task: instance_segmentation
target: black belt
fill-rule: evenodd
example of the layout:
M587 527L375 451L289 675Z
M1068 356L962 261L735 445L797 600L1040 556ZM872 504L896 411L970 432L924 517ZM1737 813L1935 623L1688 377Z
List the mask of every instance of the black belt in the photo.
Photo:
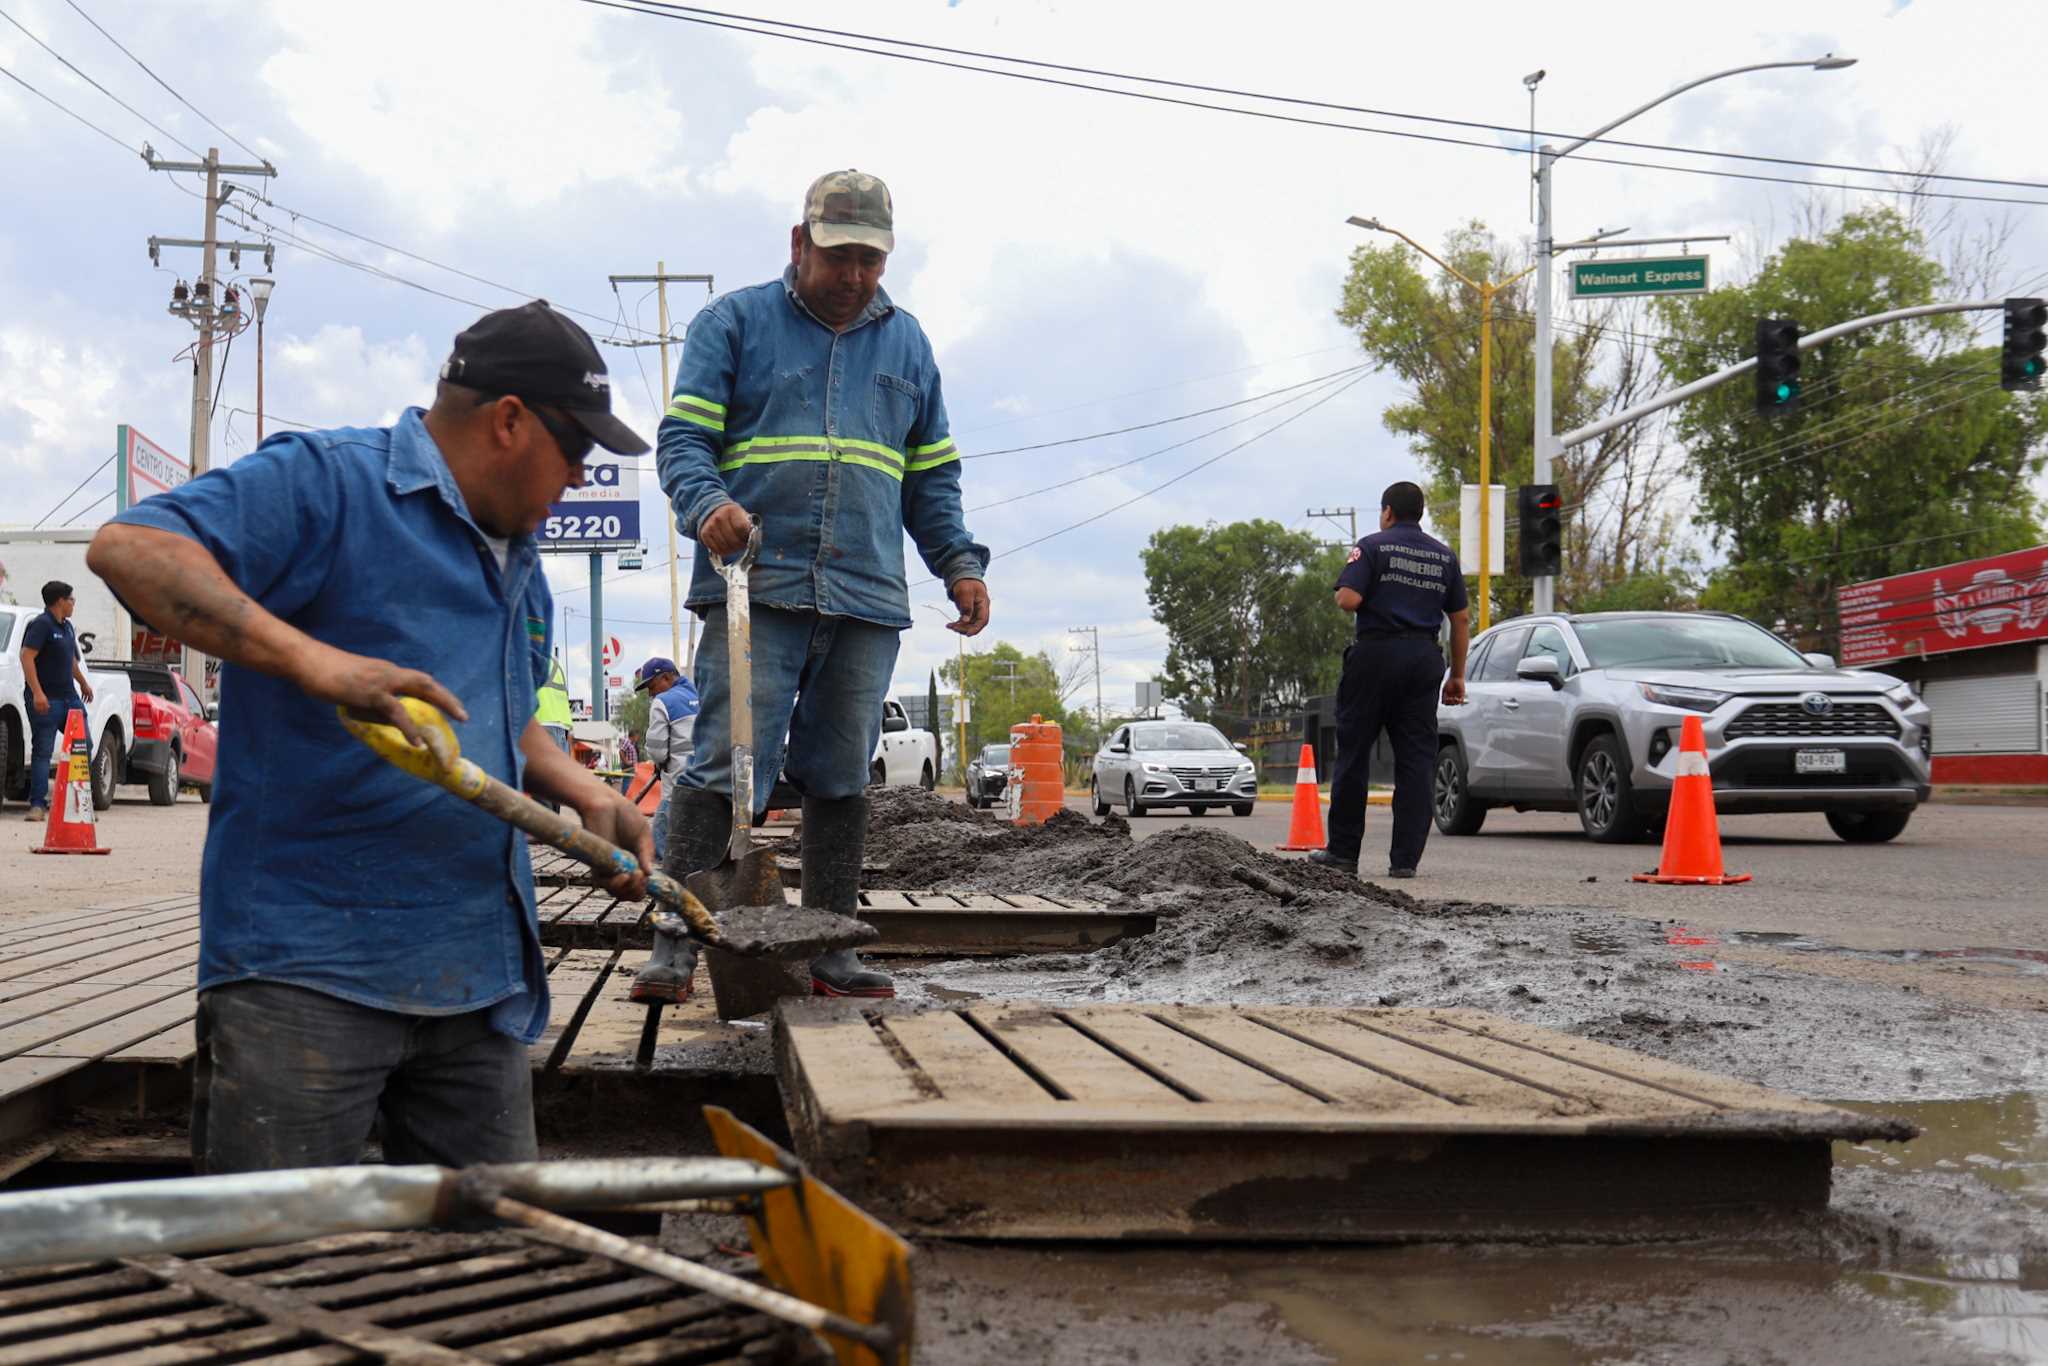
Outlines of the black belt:
M1434 642L1438 638L1436 630L1409 630L1379 631L1361 631L1358 635L1358 640L1424 640Z

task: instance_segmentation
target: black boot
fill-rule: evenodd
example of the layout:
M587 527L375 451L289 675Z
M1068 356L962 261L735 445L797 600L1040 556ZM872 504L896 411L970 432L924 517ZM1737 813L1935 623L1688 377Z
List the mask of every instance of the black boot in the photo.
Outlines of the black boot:
M731 834L731 803L725 796L703 789L680 788L671 799L663 871L677 880L720 862L729 846ZM678 929L679 920L664 916L656 918L654 947L648 963L635 976L629 999L645 1002L678 1004L688 1000L698 957L698 945Z
M1357 855L1347 859L1326 849L1318 849L1308 854L1307 861L1318 865L1335 869L1354 877L1358 876L1359 865Z
M828 800L807 797L803 798L801 902L804 907L827 910L853 919L858 916L859 881L863 862L868 810L865 796ZM889 976L865 966L854 949L844 948L826 952L811 962L812 988L814 995L889 999L896 994Z

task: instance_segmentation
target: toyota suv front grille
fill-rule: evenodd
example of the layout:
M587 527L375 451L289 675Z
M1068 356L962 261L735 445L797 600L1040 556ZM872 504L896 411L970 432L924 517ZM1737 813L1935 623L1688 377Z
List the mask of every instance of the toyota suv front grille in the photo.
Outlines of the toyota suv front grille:
M1731 721L1724 732L1727 739L1887 738L1896 740L1901 734L1900 724L1888 710L1875 702L1835 703L1830 710L1816 715L1799 702L1753 704Z

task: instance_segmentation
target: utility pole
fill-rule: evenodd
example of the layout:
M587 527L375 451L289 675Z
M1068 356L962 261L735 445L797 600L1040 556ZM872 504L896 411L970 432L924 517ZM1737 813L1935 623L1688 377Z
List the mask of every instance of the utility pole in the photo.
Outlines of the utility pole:
M1355 545L1359 539L1356 524L1357 508L1348 506L1305 510L1304 519L1326 519L1334 521L1340 517L1347 519L1349 530L1349 544Z
M217 250L228 247L232 266L239 267L242 250L263 252L266 272L274 268L274 247L267 243L221 242L217 235L218 211L226 196L219 181L222 174L275 177L278 173L274 165L222 165L218 148L209 148L204 162L166 162L145 144L144 160L151 171L202 173L206 176L202 239L149 237L150 261L159 263L162 246L199 248L202 252L201 274L188 297L174 291L172 312L185 317L199 331L194 350L193 384L189 455L192 476L196 478L210 469L210 422L213 399L213 344L216 334L232 332L240 314L230 294L222 289L217 273ZM210 697L205 657L187 648L186 673L203 697Z
M659 261L654 275L612 275L608 277L615 291L621 283L650 283L655 286L658 300L659 348L662 404L666 406L671 397L669 348L670 342L670 322L666 293L668 283L702 283L709 299L714 279L710 274L668 274L663 261ZM678 556L678 548L673 510L667 507L664 494L664 517L667 533L671 637L671 658L678 660L685 670L693 670L696 647L696 617L692 615L689 624L689 649L686 655L682 648Z
M1096 724L1099 732L1103 724L1104 718L1101 687L1101 654L1099 644L1099 626L1074 626L1068 628L1070 635L1088 635L1091 641L1090 652L1093 658L1096 702L1095 706Z

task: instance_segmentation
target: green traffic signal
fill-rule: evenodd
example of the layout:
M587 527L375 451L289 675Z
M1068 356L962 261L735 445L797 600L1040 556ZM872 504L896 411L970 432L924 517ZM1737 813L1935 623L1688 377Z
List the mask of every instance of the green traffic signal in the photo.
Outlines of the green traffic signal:
M2004 334L2001 358L2001 388L2009 392L2039 389L2044 368L2043 350L2048 348L2048 305L2038 298L2021 297L2004 300Z
M1797 410L1800 394L1799 374L1801 363L1798 347L1800 336L1799 323L1788 319L1758 319L1756 325L1755 377L1755 408L1760 415L1779 416Z

